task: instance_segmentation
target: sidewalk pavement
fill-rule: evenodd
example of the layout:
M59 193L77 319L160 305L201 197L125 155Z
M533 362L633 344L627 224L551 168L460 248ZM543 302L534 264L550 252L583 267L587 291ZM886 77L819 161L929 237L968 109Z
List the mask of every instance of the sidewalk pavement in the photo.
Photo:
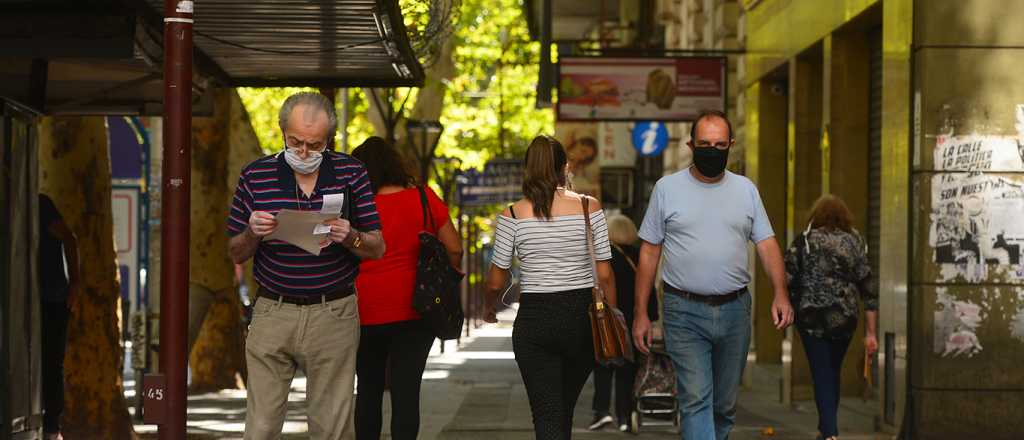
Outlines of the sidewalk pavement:
M470 338L464 338L458 350L454 341L448 341L444 355L437 343L432 351L423 377L420 438L444 440L482 439L493 440L533 440L531 416L525 390L512 351L511 332L515 309L499 313L499 323L472 330ZM735 440L761 439L810 440L815 438L817 420L813 402L804 402L791 409L784 407L778 400L781 367L771 368L752 364L753 387L741 391L736 427L731 438ZM242 439L245 415L245 390L228 390L221 392L189 396L188 429L190 439ZM615 439L680 439L679 435L673 426L644 427L637 436L620 433L611 425L594 433L585 428L592 418L591 407L594 386L587 384L576 406L574 438L586 440ZM859 399L848 398L840 408L840 429L843 440L873 440L891 437L873 433L872 405ZM298 377L293 383L284 430L283 439L307 438L305 410L305 377ZM151 425L135 425L141 438L156 438L156 427ZM388 423L390 416L386 397L384 439L390 438ZM775 432L766 436L767 427ZM134 394L129 392L129 399L134 400Z

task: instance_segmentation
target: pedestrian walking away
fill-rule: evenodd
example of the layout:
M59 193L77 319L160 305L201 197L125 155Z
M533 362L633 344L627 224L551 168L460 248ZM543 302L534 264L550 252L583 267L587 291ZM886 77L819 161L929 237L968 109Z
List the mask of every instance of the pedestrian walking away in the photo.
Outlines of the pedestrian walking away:
M857 328L859 312L858 296L862 299L866 318L864 345L868 357L875 353L878 347L876 332L878 296L870 287L871 274L865 241L852 226L853 216L843 200L833 195L824 195L813 206L807 229L793 240L785 254L786 273L796 317L795 321L810 367L819 419L818 428L821 439L838 440L838 410L843 359Z
M55 440L62 439L60 419L64 408L64 361L67 344L68 323L71 311L80 297L81 285L81 272L77 239L74 233L70 230L51 198L44 194L39 194L39 245L37 257L38 265L38 283L40 291L41 353L41 371L43 406L43 431L45 440Z
M380 137L370 137L351 153L366 166L388 249L381 259L363 261L356 281L361 331L356 368L358 387L355 410L356 438L360 440L376 440L381 438L383 398L386 380L389 379L391 400L391 440L416 440L420 424L420 390L423 372L435 335L413 308L413 293L420 250L419 233L425 230L438 237L447 251L450 265L459 268L462 253L461 241L450 219L447 206L430 188L416 182L399 152ZM433 216L432 221L424 216Z
M793 313L786 288L782 254L757 189L749 179L726 171L728 155L734 141L731 125L724 113L710 110L701 114L692 125L688 145L693 155L693 166L662 178L656 184L639 233L642 243L635 285L636 297L633 339L642 352L648 353L652 338L651 323L647 308L657 266L663 255L662 279L665 291L663 317L666 349L674 364L677 376L679 409L682 422L682 437L688 440L727 440L735 422L736 401L750 343L752 298L746 287L752 278L748 269L747 242L755 243L758 256L770 277L774 291L771 316L777 329L782 330L793 321Z
M620 366L602 365L596 364L594 368L594 388L593 404L594 418L588 429L595 430L616 421L619 431L626 432L630 430L630 417L635 408L633 391L637 370L637 363L628 362ZM632 327L635 299L634 284L639 250L636 246L638 240L637 229L632 220L620 213L608 217L608 233L611 244L612 264L615 281L618 306L624 315L628 328ZM648 316L653 322L658 319L658 303L656 297L652 296L648 303ZM610 408L612 399L613 381L614 385L615 419L611 415Z
M588 308L593 301L592 290L599 282L609 306L616 306L615 284L610 261L612 257L604 214L596 200L589 199L589 211L584 211L583 196L569 189L566 153L558 141L548 136L539 136L532 141L526 152L523 186L524 198L505 209L498 217L494 237L494 254L486 282L489 308L485 321L496 322L495 305L498 296L506 286L513 257L518 255L521 265L521 300L512 335L514 354L525 385L533 419L535 435L538 440L564 440L571 439L574 407L594 364L594 349ZM588 215L592 224L598 279L594 280L594 272L586 238L586 219Z
M353 408L354 380L359 329L355 282L361 260L380 258L386 252L371 186L365 167L351 156L326 150L338 122L332 104L324 95L302 92L285 99L278 117L284 140L284 151L254 161L242 170L226 225L231 236L229 254L236 264L253 258L253 272L259 287L246 344L247 388L246 439L277 439L282 432L290 384L298 367L306 373L309 431L311 439L354 439ZM275 217L282 209L320 212L326 204L334 205L341 204L339 217L326 221L318 256L286 242L267 238L279 227Z

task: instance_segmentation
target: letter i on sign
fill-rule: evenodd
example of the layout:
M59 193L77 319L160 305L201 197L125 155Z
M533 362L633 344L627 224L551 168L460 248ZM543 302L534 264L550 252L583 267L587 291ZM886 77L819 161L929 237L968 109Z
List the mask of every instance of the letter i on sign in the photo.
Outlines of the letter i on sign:
M644 154L652 154L657 148L656 140L657 138L659 123L657 122L653 122L648 124L647 128L642 135L644 142L641 151Z

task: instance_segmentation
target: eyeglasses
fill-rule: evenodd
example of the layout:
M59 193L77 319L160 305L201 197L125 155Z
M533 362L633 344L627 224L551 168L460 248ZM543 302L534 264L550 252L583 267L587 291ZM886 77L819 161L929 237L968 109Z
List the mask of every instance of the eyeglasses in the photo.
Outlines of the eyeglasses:
M307 142L301 141L290 136L286 136L285 143L288 148L295 149L304 149L311 152L322 152L326 149L327 143L326 141L312 142Z
M712 143L705 141L697 141L694 145L699 148L708 148L713 147L720 150L724 150L729 148L732 142L722 142Z

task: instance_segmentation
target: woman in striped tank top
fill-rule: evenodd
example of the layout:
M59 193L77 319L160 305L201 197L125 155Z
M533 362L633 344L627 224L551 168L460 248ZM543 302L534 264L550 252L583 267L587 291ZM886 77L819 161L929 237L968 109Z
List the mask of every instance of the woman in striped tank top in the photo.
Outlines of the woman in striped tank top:
M513 331L513 349L529 398L537 440L562 440L571 438L574 406L594 364L593 344L587 307L592 303L591 288L599 281L610 306L616 304L614 275L610 264L611 254L605 217L597 200L589 198L589 212L583 212L583 196L567 189L566 153L558 141L548 136L539 136L532 141L526 153L523 186L524 198L509 206L497 219L494 240L494 254L487 281L488 299L491 306L486 321L496 322L494 307L498 294L506 287L513 255L520 259L522 296ZM594 281L586 243L584 215L589 216L593 229L598 278Z

